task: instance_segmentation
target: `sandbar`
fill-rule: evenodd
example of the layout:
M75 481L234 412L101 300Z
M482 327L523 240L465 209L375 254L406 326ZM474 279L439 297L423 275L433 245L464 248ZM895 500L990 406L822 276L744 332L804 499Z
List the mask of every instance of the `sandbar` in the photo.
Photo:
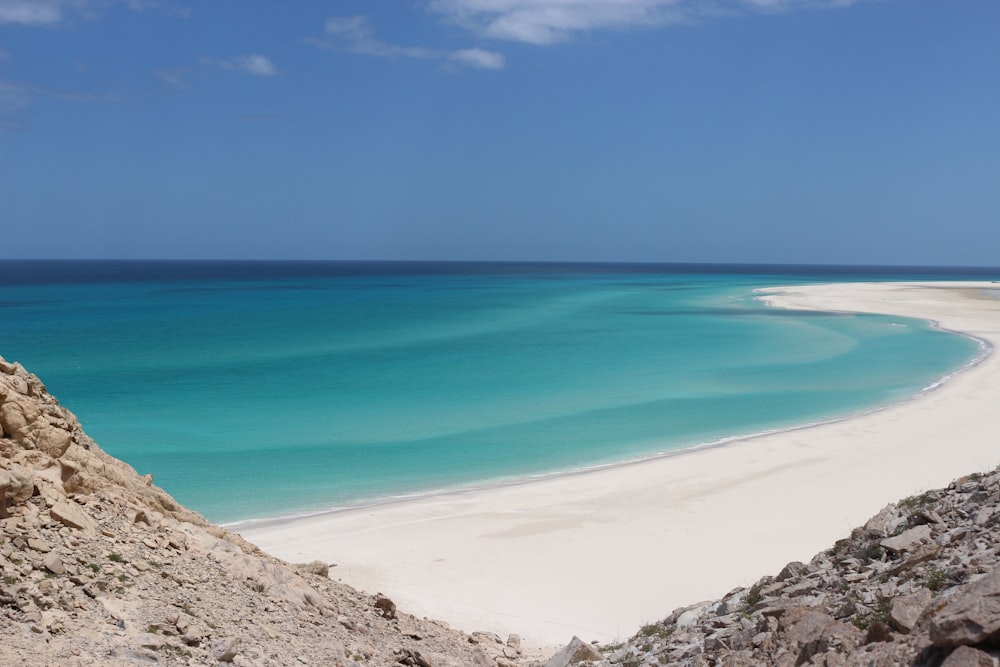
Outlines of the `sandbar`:
M922 318L983 341L984 358L910 400L838 421L737 440L676 455L507 486L441 495L237 529L245 538L278 557L294 562L321 560L336 564L330 576L365 591L385 593L407 612L442 620L462 630L518 634L532 647L560 646L575 636L605 642L633 635L642 624L663 618L677 607L717 597L779 570L788 561L810 559L888 503L1000 464L1000 359L992 352L1000 341L1000 285L989 282L930 282L922 283L842 283L761 289L759 297L775 307L844 312L869 312Z

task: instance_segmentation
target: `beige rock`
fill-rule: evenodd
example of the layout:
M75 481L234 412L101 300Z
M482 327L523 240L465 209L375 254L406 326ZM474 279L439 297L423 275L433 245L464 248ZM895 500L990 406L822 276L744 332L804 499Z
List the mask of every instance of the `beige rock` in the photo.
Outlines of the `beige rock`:
M584 642L578 637L574 636L569 644L552 657L545 663L545 667L568 667L589 661L594 661L603 660L603 655L594 647Z
M20 442L18 434L27 426L34 423L42 414L42 408L36 403L20 397L15 398L8 395L6 400L0 406L0 424L4 433Z
M66 570L61 558L55 553L48 553L43 560L44 567L51 573L59 575L65 574Z
M22 503L32 496L34 488L34 481L32 473L27 469L15 463L10 463L0 469L0 519L8 517L8 505Z
M55 503L49 510L52 518L66 526L82 531L86 535L93 535L97 533L98 526L96 522L82 510L79 506L72 502L67 500L63 500Z

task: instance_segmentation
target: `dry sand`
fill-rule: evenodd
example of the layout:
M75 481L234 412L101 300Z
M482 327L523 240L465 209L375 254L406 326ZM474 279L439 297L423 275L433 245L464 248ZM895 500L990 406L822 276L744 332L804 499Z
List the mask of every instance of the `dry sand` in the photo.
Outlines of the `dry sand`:
M807 560L893 500L946 484L960 475L995 467L1000 461L1000 355L991 354L976 366L950 378L942 387L882 410L831 423L745 439L674 456L505 487L443 495L243 529L243 536L279 557L295 562L318 559L338 564L330 575L365 591L386 593L405 611L443 620L465 631L518 632L533 646L557 646L575 636L604 641L633 634L641 624L665 617L673 608L716 597L778 570L789 560ZM931 319L950 330L965 332L996 347L1000 341L1000 285L985 283L895 283L834 284L762 290L773 306L820 310L874 312Z

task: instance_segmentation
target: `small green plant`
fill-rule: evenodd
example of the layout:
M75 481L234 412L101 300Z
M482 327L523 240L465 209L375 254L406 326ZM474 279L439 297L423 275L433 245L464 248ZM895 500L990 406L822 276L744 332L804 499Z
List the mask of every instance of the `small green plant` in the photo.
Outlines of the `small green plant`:
M826 554L829 557L834 557L839 553L849 544L849 540L845 538L837 540L831 548L827 549Z
M612 653L620 649L624 646L624 642L618 642L601 646L600 651L604 653Z
M156 569L161 569L163 565L162 563L155 561L147 561L150 566Z
M183 612L188 615L194 617L198 616L196 612L189 607L187 603L183 603L179 608Z
M902 505L906 508L912 511L929 504L932 500L929 492L925 492L920 494L908 497L902 501Z
M850 622L860 629L865 630L874 623L879 622L888 623L890 619L891 601L889 598L880 598L876 604L875 608L868 613L856 615Z
M6 584L11 585L9 584L14 584L19 580L15 577L10 575L5 575L3 578L3 582Z
M128 578L125 574L121 574L117 576L117 578L120 582L124 583Z
M186 657L190 657L191 655L190 651L175 645L171 644L165 644L163 647L164 652L175 656Z
M113 552L108 555L108 559L112 561L118 563L123 563L124 561L123 557L119 554Z
M159 626L155 625L156 624L152 624L148 626L147 625L146 631L147 633L154 634L158 634L160 630Z
M754 606L763 600L760 583L754 583L747 592L743 600L743 609L747 611Z
M259 593L263 593L265 591L265 587L264 584L259 583L252 586L253 590Z
M949 572L937 566L932 566L928 571L925 579L923 585L931 591L937 591L951 579Z
M90 563L85 566L90 569L95 573L99 572L101 568L98 564L92 563Z

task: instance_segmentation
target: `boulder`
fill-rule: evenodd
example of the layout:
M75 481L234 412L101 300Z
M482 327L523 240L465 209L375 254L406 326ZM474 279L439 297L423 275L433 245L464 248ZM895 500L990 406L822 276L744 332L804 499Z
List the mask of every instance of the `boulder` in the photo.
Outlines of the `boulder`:
M0 407L0 424L4 433L12 437L20 443L21 441L20 431L40 418L42 414L42 408L35 402L12 397L9 394Z
M93 535L97 533L97 523L89 516L76 504L66 500L59 500L50 509L50 516L56 521L64 525L81 531L86 535Z
M984 652L969 646L959 646L941 663L941 667L994 667L995 663L993 657Z
M918 546L924 543L931 541L931 530L930 526L926 524L922 524L904 531L897 536L885 539L880 542L881 546L892 553L898 555L904 552L912 551Z
M1000 567L981 578L965 586L957 592L945 606L940 609L931 617L929 631L930 639L933 644L939 646L956 646L966 644L997 644L997 640L1000 636Z
M396 605L392 600L385 596L378 594L376 598L375 606L383 617L388 619L392 619L396 618Z
M546 662L544 667L567 667L589 661L599 661L604 659L604 656L594 647L584 642L578 637L574 636L569 644L553 656Z
M19 465L11 463L7 468L0 468L0 518L5 518L9 516L7 509L9 505L23 503L33 495L34 487L34 479L31 471Z
M915 593L910 595L897 597L892 602L889 616L892 624L897 630L903 633L909 633L914 627L922 614L926 610L932 599L933 595L927 588L921 588Z

